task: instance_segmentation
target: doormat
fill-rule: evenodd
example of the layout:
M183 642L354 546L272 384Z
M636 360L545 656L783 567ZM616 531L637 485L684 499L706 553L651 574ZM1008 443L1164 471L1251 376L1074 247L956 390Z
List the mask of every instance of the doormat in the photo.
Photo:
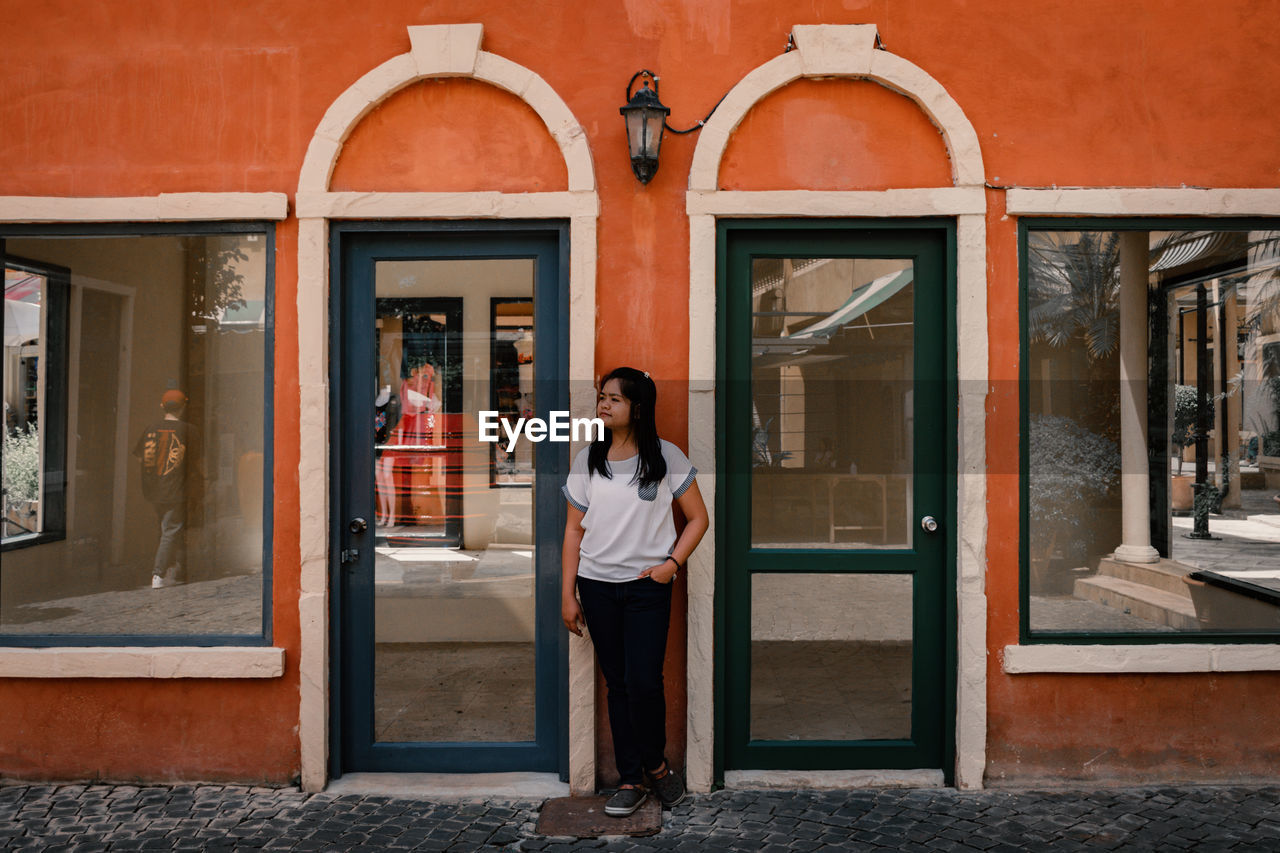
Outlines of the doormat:
M662 828L662 807L655 797L649 796L643 805L630 816L620 818L607 816L604 812L605 796L586 797L565 797L548 800L543 804L535 830L538 835L587 838L609 835L645 836L657 834Z

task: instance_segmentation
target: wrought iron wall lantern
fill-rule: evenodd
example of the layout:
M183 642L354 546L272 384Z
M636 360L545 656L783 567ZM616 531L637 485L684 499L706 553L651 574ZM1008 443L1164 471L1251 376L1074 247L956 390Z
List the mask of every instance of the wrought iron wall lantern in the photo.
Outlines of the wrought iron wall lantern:
M671 127L665 121L671 110L661 103L658 92L660 78L648 69L636 72L630 80L626 89L627 104L619 109L625 121L631 164L636 178L643 184L647 184L657 172L664 129L676 134L688 134L700 129L711 116L715 109L692 127L682 130ZM643 78L643 88L632 92L637 80Z

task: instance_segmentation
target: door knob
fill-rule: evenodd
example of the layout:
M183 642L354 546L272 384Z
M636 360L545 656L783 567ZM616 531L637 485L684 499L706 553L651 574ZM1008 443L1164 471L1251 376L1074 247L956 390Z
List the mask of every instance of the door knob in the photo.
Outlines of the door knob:
M361 517L356 517L349 522L349 529L352 534L357 534L364 533L367 529L367 521Z
M935 518L931 516L926 516L921 519L921 527L925 532L932 533L937 532L939 525Z

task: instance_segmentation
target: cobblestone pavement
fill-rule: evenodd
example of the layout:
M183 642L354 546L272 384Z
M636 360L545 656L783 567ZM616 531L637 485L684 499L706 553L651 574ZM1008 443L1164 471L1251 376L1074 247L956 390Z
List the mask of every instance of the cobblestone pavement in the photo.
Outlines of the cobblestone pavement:
M666 814L661 834L642 838L607 837L596 839L549 838L534 835L538 803L443 804L376 796L305 794L297 790L230 786L139 787L103 785L0 786L0 850L126 850L477 851L655 850L758 851L906 850L1041 851L1111 850L1280 851L1280 787L1198 787L1044 791L920 789L825 792L728 791L693 796Z

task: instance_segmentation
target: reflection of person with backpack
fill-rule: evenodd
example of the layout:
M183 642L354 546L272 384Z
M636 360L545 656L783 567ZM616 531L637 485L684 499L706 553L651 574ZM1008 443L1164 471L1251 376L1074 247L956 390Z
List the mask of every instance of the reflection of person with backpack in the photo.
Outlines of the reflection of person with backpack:
M185 529L187 525L187 503L189 472L198 455L192 445L195 435L193 428L181 418L187 403L187 396L180 390L172 389L163 393L161 405L165 413L163 419L148 426L139 438L133 452L141 461L141 479L143 495L156 511L160 529L160 537L153 566L152 589L161 588L185 581Z

